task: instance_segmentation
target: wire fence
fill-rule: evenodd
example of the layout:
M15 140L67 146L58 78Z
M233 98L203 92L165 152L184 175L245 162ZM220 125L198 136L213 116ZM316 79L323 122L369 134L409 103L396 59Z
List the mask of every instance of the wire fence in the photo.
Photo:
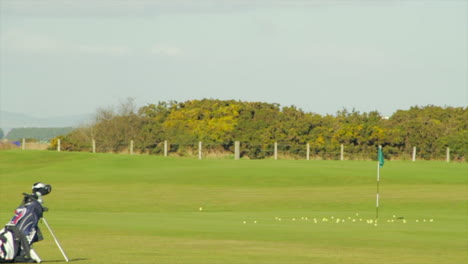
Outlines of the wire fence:
M4 142L0 145L0 149L11 148L19 148L24 150L33 149L47 149L55 151L76 151L96 153L114 153L136 155L140 155L144 154L151 155L183 157L189 157L201 159L214 158L249 159L265 159L324 160L376 160L376 151L373 146L368 146L365 151L352 145L348 146L343 144L331 147L327 146L322 146L318 148L309 144L291 144L275 142L270 144L259 144L244 142L238 142L215 143L209 142L183 143L164 141L151 144L130 140L129 142L121 142L110 145L94 140L81 146L72 145L67 142L52 142L48 144L40 143L28 142L24 138L22 141L10 142ZM407 150L398 152L386 151L384 146L384 151L386 159L397 160L437 160L465 162L464 154L452 153L448 146L444 151L440 151L436 153L429 153L420 154L417 147Z

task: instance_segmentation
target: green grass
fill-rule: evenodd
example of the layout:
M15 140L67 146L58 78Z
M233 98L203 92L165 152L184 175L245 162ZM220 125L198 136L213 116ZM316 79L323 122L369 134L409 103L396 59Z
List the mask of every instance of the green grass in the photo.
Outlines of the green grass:
M0 223L6 223L21 200L21 193L30 191L32 183L41 181L52 184L53 192L44 198L50 210L45 216L71 259L78 263L165 263L169 264L182 263L212 264L227 263L308 263L338 264L397 263L401 264L468 263L468 164L464 163L387 161L381 171L379 225L367 224L367 220L375 218L376 162L360 161L224 160L201 160L144 156L36 151L0 151ZM64 261L46 228L41 224L46 239L34 246L44 261ZM406 217L406 224L401 219L391 222L393 215ZM336 223L336 218L345 219L345 223Z

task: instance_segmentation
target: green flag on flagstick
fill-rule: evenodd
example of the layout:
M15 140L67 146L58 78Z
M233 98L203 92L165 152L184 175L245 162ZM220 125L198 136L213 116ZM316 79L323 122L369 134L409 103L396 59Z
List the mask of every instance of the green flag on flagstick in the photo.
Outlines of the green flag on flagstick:
M382 147L379 147L378 150L378 158L379 166L382 167L383 167L384 163L384 157L382 149Z
M378 148L378 155L377 160L378 158L377 176L377 184L376 203L376 222L378 218L379 202L379 191L380 173L380 168L383 167L384 163L384 157L383 153L382 148L380 145Z

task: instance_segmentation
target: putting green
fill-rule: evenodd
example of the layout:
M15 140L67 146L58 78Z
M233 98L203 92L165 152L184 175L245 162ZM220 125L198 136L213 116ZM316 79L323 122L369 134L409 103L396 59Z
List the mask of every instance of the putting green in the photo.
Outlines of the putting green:
M53 192L44 198L50 210L45 216L69 257L77 263L204 263L270 263L342 263L457 264L468 262L468 172L468 165L464 163L387 161L381 171L379 221L375 226L376 162L366 161L222 160L202 160L149 156L31 151L0 151L0 223L6 223L21 200L21 193L30 191L32 183L42 181L53 185ZM34 245L43 261L65 261L44 225L40 224L46 240Z

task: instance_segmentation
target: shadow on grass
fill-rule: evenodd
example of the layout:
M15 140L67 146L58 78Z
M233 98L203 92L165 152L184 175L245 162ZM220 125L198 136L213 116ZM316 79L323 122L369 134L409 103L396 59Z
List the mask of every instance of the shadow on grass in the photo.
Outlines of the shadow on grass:
M61 262L67 262L64 260L48 260L46 261L42 261L42 263L46 263L51 262L49 263L58 262L56 263ZM80 261L89 260L85 258L74 258L76 259L72 259L68 260L71 262Z

